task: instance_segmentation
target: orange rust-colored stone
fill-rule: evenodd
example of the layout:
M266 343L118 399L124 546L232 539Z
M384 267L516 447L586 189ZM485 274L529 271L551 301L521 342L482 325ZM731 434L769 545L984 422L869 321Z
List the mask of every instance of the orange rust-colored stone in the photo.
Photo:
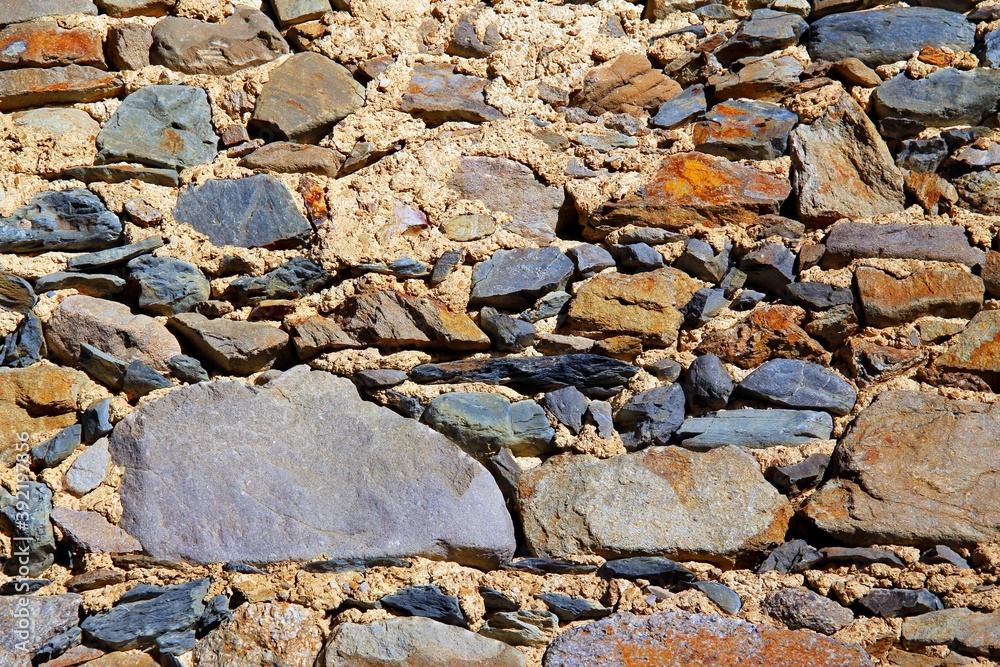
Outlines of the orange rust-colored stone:
M855 272L856 287L865 317L866 325L874 327L888 327L906 323L926 314L945 318L956 317L972 317L982 306L984 291L983 280L963 269L928 269L917 271L903 279L897 279L877 269L869 267L859 267Z
M800 307L775 305L757 307L748 317L733 327L713 332L705 337L697 349L698 354L715 354L725 361L746 369L754 368L770 359L780 357L796 358L822 363L829 360L830 354L801 327L805 312Z
M43 363L20 369L0 369L0 458L18 441L19 434L33 435L41 432L61 429L76 423L79 399L90 383L86 375L78 371Z
M49 67L72 64L93 66L101 68L106 67L102 46L102 38L100 34L85 28L63 29L56 22L40 22L11 25L0 31L0 69L23 67Z
M730 225L744 227L753 223L760 215L776 213L791 190L789 179L762 172L752 167L696 152L672 155L664 159L654 178L637 193L618 202L607 204L591 217L591 226L606 233L614 228L630 224L676 230L692 225L714 228Z
M4 71L0 71L0 111L6 111L58 103L93 102L112 97L122 89L122 81L116 74L87 66L70 65L63 67L39 68L27 68Z

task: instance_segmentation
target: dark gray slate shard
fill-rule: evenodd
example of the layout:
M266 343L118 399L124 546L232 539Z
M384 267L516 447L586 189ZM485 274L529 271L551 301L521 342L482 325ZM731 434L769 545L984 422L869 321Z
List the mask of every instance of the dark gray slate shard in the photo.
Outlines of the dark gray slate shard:
M129 273L129 287L136 294L139 309L150 314L167 316L191 311L196 304L208 300L211 296L211 288L208 280L197 267L190 263L169 257L142 256L130 261L127 266Z
M1000 29L996 29L987 33L983 38L983 42L979 51L979 55L984 65L995 69L1000 67Z
M363 388L375 391L392 387L400 384L406 381L407 375L404 371L393 369L370 369L357 372L354 377Z
M549 246L537 249L529 248L497 251L490 259L476 265L473 272L470 305L487 305L499 308L520 309L529 307L539 297L547 293L564 288L574 271L573 262L557 248Z
M149 647L155 644L157 638L168 633L193 629L205 610L204 598L212 580L205 578L165 588L147 587L152 590L130 596L123 596L120 603L110 610L93 614L85 619L81 627L88 639L106 648L117 650L124 650Z
M559 624L559 619L553 612L531 609L523 609L511 612L500 612L493 615L479 630L480 635L514 646L544 647L549 643Z
M461 262L464 256L464 250L453 250L444 252L434 265L434 267L429 278L429 283L434 286L442 283Z
M727 240L725 248L717 254L712 246L700 239L691 238L685 243L685 250L678 259L674 262L673 266L695 277L711 283L719 283L725 276L729 267L729 259L732 246Z
M195 230L208 236L212 243L218 246L281 248L298 245L308 239L313 229L296 207L290 192L277 180L265 173L252 176L238 179L211 180L202 185L181 191L173 215L178 222L189 224Z
M947 142L940 136L927 139L912 139L903 141L901 149L896 158L896 165L903 169L927 173L935 173L949 154L949 148Z
M782 244L776 243L767 243L759 248L745 255L740 264L740 270L746 274L746 284L773 293L778 293L795 280L794 266L796 257L789 249Z
M523 558L504 564L502 569L528 572L536 575L549 574L566 574L570 575L587 574L598 570L597 566L575 562L567 560L554 558Z
M743 395L784 407L811 410L824 410L836 415L848 414L852 410L857 399L857 392L850 384L835 372L817 364L795 359L773 359L764 363L738 384L738 391Z
M662 267L664 263L663 256L651 246L645 243L620 244L608 245L608 247L616 263L622 271L635 272L650 271Z
M56 272L37 279L35 285L39 293L67 289L74 289L82 294L102 298L109 298L124 291L126 284L126 280L116 275L106 274Z
M52 492L45 484L37 482L26 482L18 486L18 495L12 495L0 488L0 512L12 527L11 537L15 546L4 566L4 572L10 576L29 577L38 577L54 562L55 550L55 540L50 519L50 513L52 509Z
M500 395L482 392L453 392L439 395L427 405L422 417L423 421L458 444L464 450L478 459L497 452L502 448L510 449L516 456L536 456L548 451L554 437L554 432L543 409L534 401L529 400L512 403Z
M822 560L820 552L801 539L796 539L784 543L772 550L759 567L757 571L759 573L774 571L784 574L805 570Z
M836 288L823 283L811 282L802 282L789 285L787 289L788 296L797 304L809 310L817 311L829 309L839 305L853 305L853 294L850 289Z
M854 614L848 609L828 598L804 588L789 588L773 592L765 599L763 609L792 630L807 629L831 636L854 621Z
M694 293L689 301L681 310L686 322L693 327L699 327L706 324L730 303L725 294L725 290L718 288L701 288Z
M37 300L32 285L22 278L0 272L0 308L20 313L26 313L33 308Z
M614 610L589 599L572 597L561 593L544 593L535 596L544 602L549 609L563 622L571 622L583 618L592 619L603 618L610 615Z
M902 568L906 564L894 553L886 549L863 547L827 547L820 549L823 562L844 563L842 562L852 563L861 568L872 564L879 563Z
M90 271L126 262L142 255L150 253L164 245L164 239L158 235L154 235L135 243L68 258L66 270L74 272Z
M296 299L321 289L330 281L332 275L316 263L303 257L295 257L272 271L258 277L246 276L238 278L229 285L223 294L223 298L231 301L237 305L242 306L262 300L281 299Z
M975 27L960 14L936 8L908 7L833 14L822 18L813 23L810 30L809 52L813 60L825 60L835 62L854 56L872 68L906 59L926 45L938 48L946 47L956 51L971 51L975 43Z
M831 227L825 240L826 251L823 257L823 268L843 268L855 259L872 258L898 258L960 263L969 266L982 265L985 261L985 253L980 249L971 246L964 227L953 225L913 225L896 223L882 224L843 221L835 224Z
M195 383L209 380L209 376L201 364L201 362L194 358L186 355L176 355L167 361L168 366L176 378L189 383Z
M559 316L572 298L570 294L564 291L555 291L547 294L539 299L532 308L526 310L518 315L519 318L532 323L551 317Z
M900 117L921 122L927 126L940 127L959 125L978 125L987 116L995 112L1000 94L1000 71L979 68L969 71L947 68L932 73L922 79L911 79L904 72L879 85L872 97L873 107L879 118Z
M93 378L108 387L117 391L121 390L128 363L104 352L86 343L80 342L80 353L78 361L80 368Z
M689 583L690 587L694 588L704 593L707 597L724 611L730 614L735 614L739 612L742 607L742 599L733 590L721 583L712 581L696 581Z
M945 607L938 597L925 588L915 590L874 588L857 601L858 606L870 615L885 618L893 618L911 616L940 610Z
M719 410L725 408L735 387L733 379L719 357L713 354L705 354L696 358L689 366L684 386L689 404L695 407L713 410Z
M121 236L122 226L117 216L109 211L97 196L85 189L72 189L58 192L50 191L37 194L23 207L19 209L10 217L0 221L0 252L27 253L50 251L80 251L97 250L115 245Z
M111 432L113 428L110 418L110 410L111 398L106 398L92 405L85 410L81 418L83 441L88 444L95 442Z
M738 59L750 56L757 56L797 44L802 35L808 30L809 26L803 18L794 14L764 8L753 11L749 20L742 24L733 37L713 53L721 64L728 66Z
M772 483L785 493L798 493L814 486L821 480L830 461L831 457L827 454L817 453L798 463L786 466L777 467L770 472L769 478Z
M640 393L630 398L618 412L615 418L615 423L626 449L633 451L651 445L667 445L676 431L683 422L685 411L685 395L682 387L678 383L654 388Z
M602 398L609 397L619 393L627 382L640 369L619 360L592 354L569 354L544 357L512 357L484 360L473 360L419 365L410 371L410 380L419 383L481 382L505 385L531 393L557 389L568 386L575 386L587 396Z
M163 656L178 656L192 651L196 645L196 632L192 629L179 632L171 632L157 637L155 644L158 652Z
M15 331L5 337L3 344L0 348L0 366L19 368L30 366L46 356L46 348L41 321L32 313L27 313L24 319Z
M704 113L707 107L707 103L703 84L697 84L687 88L675 97L663 103L655 115L651 118L650 123L653 127L672 129L695 118L700 114Z
M146 395L155 390L172 387L172 383L154 369L138 360L134 360L128 365L122 381L123 390L133 400Z
M694 574L688 569L676 562L664 557L634 557L607 561L598 571L598 575L607 579L644 579L655 585L668 586L680 583L688 583L694 580Z
M216 154L218 139L212 126L211 109L205 90L199 87L179 85L155 85L144 87L127 96L97 137L98 159L102 162L136 162L154 167L187 168L210 162Z
M509 352L519 352L534 344L536 332L535 326L528 321L512 317L489 306L481 308L479 323L481 328L490 338L495 348L500 351Z
M485 586L479 586L478 591L483 600L486 611L516 611L519 607L517 603L499 591Z
M408 568L412 566L412 562L404 559L396 558L349 558L347 559L334 559L315 561L303 565L300 569L308 572L319 573L340 573L352 571L361 572L374 567L397 567Z
M427 427L360 398L351 381L299 365L258 388L228 379L182 387L138 408L117 425L109 441L113 458L126 469L120 493L123 507L122 527L138 539L151 557L170 561L263 563L287 560L421 556L487 568L509 559L514 549L513 527L502 496L489 473L446 438Z
M763 448L777 446L798 446L817 439L830 439L834 423L829 413L809 410L762 409L723 410L709 415L687 418L676 432L681 445L690 449L703 450L729 445L752 448Z
M584 394L574 387L566 387L561 389L546 393L544 398L545 406L556 418L559 422L565 425L572 433L577 434L582 430L584 417L588 407L588 402Z
M594 400L589 403L585 417L585 422L594 426L599 438L611 438L614 432L613 417L613 413L612 406L607 401Z
M468 623L456 597L444 594L438 586L413 586L401 590L396 593L383 597L380 601L384 607L411 616L425 617L449 625L467 627Z
M107 165L79 166L64 170L59 174L59 178L78 180L88 184L96 182L115 183L121 183L133 180L138 180L155 185L176 188L179 184L179 174L174 168L166 168L127 164L109 164Z
M944 563L948 563L964 569L970 569L970 565L967 560L954 550L946 545L937 545L924 552L921 556L921 561L927 563L935 564Z
M82 434L82 427L77 423L62 430L55 436L43 442L31 449L31 456L40 467L52 467L68 457L80 445Z
M25 595L33 593L53 582L47 579L13 579L0 585L0 596L21 595Z
M758 303L765 299L767 295L761 292L754 290L746 289L742 291L735 297L730 305L731 310L738 311L744 311L752 309Z
M575 262L578 277L589 277L607 268L615 266L615 260L606 249L597 245L584 243L570 248L566 254Z

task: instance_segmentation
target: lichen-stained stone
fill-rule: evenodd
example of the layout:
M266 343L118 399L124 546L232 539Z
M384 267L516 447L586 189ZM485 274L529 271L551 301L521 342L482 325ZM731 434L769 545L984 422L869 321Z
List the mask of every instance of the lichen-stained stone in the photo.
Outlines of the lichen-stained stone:
M702 285L680 270L668 267L652 271L629 275L618 273L607 273L599 275L580 287L570 305L567 322L571 329L597 337L625 335L635 336L646 342L661 345L670 345L675 342L684 317L680 311Z
M928 392L892 391L880 394L870 406L862 411L835 450L831 467L837 472L808 501L803 511L822 530L848 545L892 544L922 546L941 544L968 546L1000 537L1000 514L994 501L1000 490L994 471L1000 466L1000 409L995 405L950 399Z
M121 524L153 557L207 563L224 561L269 562L294 559L417 556L450 560L473 566L494 566L513 556L514 530L502 496L491 475L453 443L423 424L361 399L350 380L299 365L260 388L227 379L180 388L137 409L117 425L110 439L112 456L126 470L121 490L124 514Z
M868 217L902 211L904 203L902 172L895 166L892 155L873 124L851 95L843 94L838 102L826 110L822 116L811 124L802 124L792 132L790 142L797 208L801 222L824 226L844 217Z
M559 557L575 554L595 554L609 559L645 555L733 564L741 558L763 550L783 540L792 512L787 500L765 480L755 459L740 448L724 447L698 453L676 447L650 447L639 452L601 460L585 455L559 455L523 474L519 490L521 515L528 548L536 556Z
M743 159L762 160L776 159L781 156L787 148L788 136L798 121L797 115L777 105L766 102L752 101L726 101L715 106L705 116L705 120L693 125L695 149L699 151L733 160Z
M953 317L969 318L976 314L983 305L984 287L982 279L964 269L921 269L899 280L882 271L871 267L858 267L855 271L855 284L867 325L874 327L889 327L905 323L926 315L948 318Z
M801 326L805 315L801 308L778 305L763 305L753 310L744 320L729 328L717 330L704 337L696 351L701 354L709 353L719 356L722 360L746 369L755 368L771 358L787 357L820 362L828 361L829 353Z
M4 112L28 107L81 102L94 102L115 96L122 89L122 81L115 73L88 66L71 64L66 66L45 68L28 68L0 71L0 111Z
M879 85L872 97L872 107L879 118L902 118L918 121L932 127L943 127L968 124L977 125L988 115L994 112L1000 99L1000 74L997 70L979 68L969 71L947 68L930 73L925 78L913 79L903 72Z
M161 19L153 28L153 45L151 51L151 63L189 74L229 74L245 68L265 63L289 52L289 47L270 18L251 7L242 7L222 23L212 23L174 16Z
M770 667L872 667L873 663L868 654L858 645L807 631L795 631L710 615L700 615L672 609L646 617L620 613L603 620L578 626L559 636L547 650L543 663L544 667L629 667L654 664L658 667L693 667L698 664L716 667L741 667L749 665L766 665Z
M955 336L947 350L934 361L934 366L942 369L972 372L983 377L992 384L996 384L1000 379L1000 311L989 310L977 313L963 330Z
M356 82L345 67L318 53L307 52L294 55L272 71L260 94L248 127L252 131L266 140L285 140L300 143L316 143L328 133L336 123L360 109L365 100L365 88Z
M50 67L74 64L104 68L105 64L101 34L85 28L62 29L56 22L42 21L9 26L0 31L0 69L6 69L22 67Z
M791 186L787 178L765 173L753 167L696 152L671 155L664 159L652 180L634 194L619 201L606 204L593 214L589 223L597 232L606 234L615 228L631 224L638 226L679 230L691 224L706 228L719 228L728 225L743 227L753 223L761 215L776 213L791 191Z

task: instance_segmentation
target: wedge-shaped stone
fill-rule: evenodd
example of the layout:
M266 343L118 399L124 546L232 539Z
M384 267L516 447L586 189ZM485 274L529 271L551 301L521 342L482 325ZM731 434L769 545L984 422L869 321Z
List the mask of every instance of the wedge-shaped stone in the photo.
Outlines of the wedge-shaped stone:
M407 92L403 96L401 110L423 120L428 124L435 125L452 121L478 123L503 119L504 113L487 103L484 92L489 79L456 73L451 65L434 63L419 63L414 66L413 73Z
M675 342L684 317L681 311L701 285L682 271L672 268L663 269L631 275L616 273L607 273L599 275L580 287L569 308L568 323L572 329L599 337L626 335L638 337L646 342L662 345L669 345Z
M921 79L912 79L904 72L881 84L872 97L873 109L880 118L904 118L921 122L928 126L942 127L971 124L976 126L988 115L994 112L1000 99L1000 74L997 70L977 68L971 71L947 68L936 71Z
M709 449L729 445L753 448L763 448L775 446L793 446L806 444L814 440L825 440L831 437L833 426L832 417L826 412L803 410L771 409L745 409L741 410L725 410L698 417L692 417L685 420L676 434L683 447L696 450Z
M93 102L113 97L122 89L122 80L115 74L92 67L72 64L63 67L14 69L0 72L0 111L4 112L23 108L65 103Z
M341 311L345 331L364 344L439 348L447 350L484 350L490 348L490 339L464 312L457 313L450 310L442 303L430 298L409 297L398 292L386 290L381 292L348 298Z
M544 667L630 667L642 665L661 667L693 667L698 664L716 667L742 667L755 664L771 667L873 667L873 662L861 646L806 631L794 631L710 615L701 615L672 610L645 617L628 614L619 614L597 622L576 627L557 638L545 654Z
M947 351L936 359L934 363L935 367L947 370L968 371L982 376L991 384L996 385L1000 384L1000 311L990 310L980 312L975 315L964 330L956 336Z
M209 319L198 313L185 312L171 317L168 323L206 359L218 368L233 374L246 375L272 367L277 358L287 350L289 339L288 334L277 328L263 323L218 319Z
M651 447L637 453L601 460L588 456L560 455L521 476L520 507L528 547L534 555L556 557L574 554L595 554L609 559L645 555L665 556L670 558L704 560L729 564L783 540L792 511L787 501L764 478L754 457L735 447L723 447L702 453L676 447ZM629 491L642 488L641 494Z
M97 196L85 189L40 192L10 217L0 220L0 252L34 252L54 250L67 251L99 250L115 245L121 235L122 225L117 216L109 211Z
M967 546L1000 538L1000 513L994 500L1000 492L1000 484L993 473L1000 465L1000 406L946 398L931 393L893 391L882 394L858 416L846 437L837 445L831 466L838 473L811 497L804 510L819 528L849 545L892 544L926 546L941 544Z
M951 608L919 615L905 620L902 626L902 640L908 644L920 646L945 645L960 652L983 656L995 657L1000 656L1000 613L980 613L967 608Z
M112 455L126 469L121 492L123 511L122 527L137 538L150 555L167 560L269 562L294 559L422 556L476 566L492 566L513 556L515 534L502 496L491 475L446 438L425 426L360 398L351 381L299 365L259 388L228 380L188 386L141 407L116 426L111 438Z
M99 12L91 0L33 0L22 2L15 0L10 0L0 4L0 25L5 25L30 21L37 18L52 16L64 16L78 13L82 14L95 15Z
M0 369L0 455L6 456L6 449L17 443L17 434L27 432L31 434L62 429L76 423L79 403L84 394L91 386L86 376L82 372L49 364L35 364L26 368Z
M856 289L861 303L867 325L873 327L889 327L912 321L922 316L929 315L946 318L971 318L982 307L984 291L983 280L963 269L925 269L917 271L902 279L897 279L882 271L869 267L858 267L855 272Z
M636 193L618 202L606 204L591 217L590 225L605 235L615 228L631 224L639 226L679 230L691 224L712 229L728 225L745 226L753 223L760 215L775 213L792 190L788 179L765 173L755 168L696 152L673 155L665 158L653 179Z
M578 106L593 115L600 115L606 112L640 114L644 109L653 110L680 93L682 87L659 70L654 70L648 58L643 55L625 53L606 65L592 69L585 77L582 89L575 94L569 103Z

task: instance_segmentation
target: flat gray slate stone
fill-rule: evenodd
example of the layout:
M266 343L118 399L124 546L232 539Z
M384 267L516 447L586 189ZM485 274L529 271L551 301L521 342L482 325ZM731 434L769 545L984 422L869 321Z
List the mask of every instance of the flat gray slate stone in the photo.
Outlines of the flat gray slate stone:
M25 22L38 18L52 16L63 16L78 13L92 15L96 15L99 11L91 0L4 0L0 5L0 26Z
M206 92L200 87L177 85L155 85L142 88L127 96L97 137L98 157L104 163L122 161L137 162L154 167L186 168L209 162L215 157L218 141L211 120L211 110Z
M418 556L455 561L469 566L494 566L511 558L515 545L513 527L502 496L491 475L449 440L423 425L360 398L351 381L299 365L260 388L227 379L185 387L138 409L117 425L110 441L113 459L126 469L121 491L124 512L121 527L140 540L147 553L156 558L203 563L227 561L262 563L289 560Z
M932 73L923 79L915 80L902 73L879 85L871 99L875 113L881 118L904 118L921 122L928 126L943 127L958 125L977 125L987 116L994 112L1000 99L1000 71L978 68L968 72L947 68Z
M278 181L269 175L260 174L238 179L211 180L202 185L181 191L172 215L179 222L188 224L197 231L206 235L217 246L231 245L241 247L283 247L298 245L312 234L312 227L296 207L290 192Z
M941 9L924 7L898 7L894 8L833 14L817 20L811 27L808 51L812 58L836 62L853 56L871 67L907 60L913 52L927 46L938 48L946 47L956 51L971 51L975 42L975 27L961 14Z
M746 396L782 407L812 410L825 410L836 415L847 415L853 408L857 399L857 391L837 373L817 364L797 359L772 359L759 366L738 385L737 391Z
M770 410L748 409L744 410L726 410L699 417L692 417L685 420L677 432L681 445L689 449L702 450L729 445L752 448L802 445L817 439L825 440L831 437L833 422L829 413L819 411L775 409Z
M121 235L122 225L117 216L109 211L96 195L84 189L73 189L58 192L50 191L37 194L23 207L17 210L12 217L0 220L0 252L84 251L102 249L115 245Z

